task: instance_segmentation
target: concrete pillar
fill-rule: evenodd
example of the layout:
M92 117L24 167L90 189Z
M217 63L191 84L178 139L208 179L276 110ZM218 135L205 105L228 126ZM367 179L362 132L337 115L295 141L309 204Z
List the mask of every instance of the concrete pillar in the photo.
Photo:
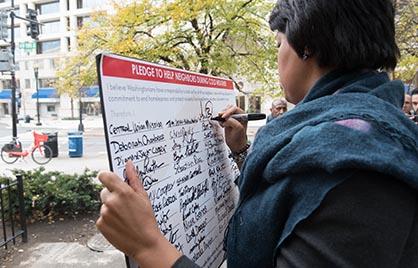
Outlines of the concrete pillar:
M59 4L60 12L60 33L64 33L64 36L60 38L60 42L61 46L60 51L64 53L68 52L68 42L66 37L65 34L68 31L66 23L67 21L65 14L67 13L67 0L60 0Z
M77 18L75 15L71 15L69 18L70 22L70 38L71 50L75 50L77 48L77 44L76 31L78 30L77 27ZM75 12L73 11L77 10L77 0L69 0L70 12Z

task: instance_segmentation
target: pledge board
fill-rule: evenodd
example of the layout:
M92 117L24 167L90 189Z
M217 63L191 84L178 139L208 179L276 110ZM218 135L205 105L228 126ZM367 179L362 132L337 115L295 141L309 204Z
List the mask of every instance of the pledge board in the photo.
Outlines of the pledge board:
M125 179L125 161L132 160L147 192L162 234L180 251L202 267L219 267L224 260L223 239L228 222L234 210L237 198L237 190L233 182L238 174L238 169L231 159L224 141L223 130L217 122L209 119L227 106L235 103L235 97L232 81L177 69L111 54L102 54L97 56L97 65L108 155L111 170ZM136 267L135 263L128 259L128 267Z

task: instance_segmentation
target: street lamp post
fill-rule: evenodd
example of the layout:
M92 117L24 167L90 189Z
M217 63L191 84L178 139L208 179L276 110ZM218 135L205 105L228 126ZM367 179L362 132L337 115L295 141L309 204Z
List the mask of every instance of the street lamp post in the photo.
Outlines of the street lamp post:
M36 89L36 94L37 98L36 99L37 117L37 121L36 125L38 126L42 125L40 121L40 114L39 99L39 95L38 78L38 74L39 68L36 66L34 66L35 83Z
M11 97L12 109L11 114L12 112L12 133L13 139L17 139L17 121L16 100L16 79L15 72L14 68L12 68L11 73L11 91L12 95ZM15 63L15 38L14 19L15 17L13 12L12 11L10 16L11 22L11 43L10 41L11 47L12 58L13 66ZM11 0L11 7L14 8L14 0Z

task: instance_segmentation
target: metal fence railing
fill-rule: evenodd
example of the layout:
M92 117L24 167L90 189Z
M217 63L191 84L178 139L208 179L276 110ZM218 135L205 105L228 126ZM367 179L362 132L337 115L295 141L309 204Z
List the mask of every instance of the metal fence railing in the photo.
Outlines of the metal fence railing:
M4 246L6 250L10 242L16 243L16 239L20 236L22 237L22 242L27 242L27 231L26 216L24 206L24 200L23 179L21 175L16 175L16 180L12 181L6 178L5 183L0 184L0 222L2 229L3 238L0 242L0 247Z

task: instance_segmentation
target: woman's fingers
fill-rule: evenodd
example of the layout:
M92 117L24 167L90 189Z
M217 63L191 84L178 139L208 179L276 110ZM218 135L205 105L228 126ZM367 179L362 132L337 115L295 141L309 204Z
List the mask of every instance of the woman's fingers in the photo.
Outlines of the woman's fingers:
M228 118L226 121L222 122L222 126L226 128L240 129L244 129L245 128L242 123L237 120L233 118Z
M244 111L240 108L236 106L231 106L229 105L224 111L219 114L225 119L229 118L231 115L235 114L244 113Z
M98 178L103 185L109 190L109 192L117 191L119 192L123 190L127 187L128 187L115 173L108 171L101 171L98 176Z
M129 184L135 192L141 192L145 191L142 182L140 180L139 176L136 171L134 166L131 160L127 161L125 166L126 170L126 174L128 179Z
M142 256L144 252L148 252L153 248L157 241L165 241L170 247L171 245L163 236L158 227L152 208L152 206L144 189L140 181L132 161L126 164L126 176L130 185L124 182L115 174L111 172L104 172L100 173L99 179L106 187L101 193L101 198L103 203L100 210L100 216L96 223L97 228L101 231L108 241L126 254L132 256ZM155 265L152 267L170 267L166 265Z
M109 190L106 188L104 188L100 193L100 198L102 203L105 204L108 199L109 198L111 194Z
M225 121L219 124L225 129L225 140L227 144L231 151L235 152L240 150L246 145L247 141L246 131L247 127L247 122L241 122L231 117L234 114L244 113L244 111L238 107L234 106L227 109L222 113L222 118L225 118Z

